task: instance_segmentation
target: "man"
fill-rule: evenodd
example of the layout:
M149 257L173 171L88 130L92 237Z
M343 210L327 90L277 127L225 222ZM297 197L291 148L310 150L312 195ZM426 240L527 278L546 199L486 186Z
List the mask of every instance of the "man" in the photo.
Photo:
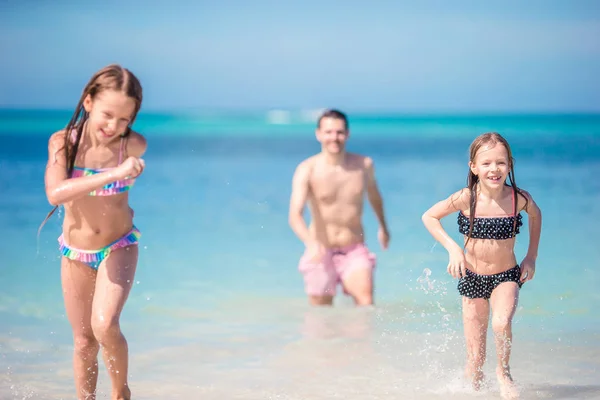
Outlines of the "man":
M383 249L387 249L390 237L384 216L383 203L374 174L374 167L372 158L345 152L345 144L349 136L349 129L346 115L338 110L328 110L319 117L315 136L321 144L321 152L303 161L297 166L292 181L292 190L289 213L289 223L293 231L306 246L306 250L299 263L299 269L304 277L306 291L311 305L332 305L337 285L341 282L344 292L352 297L357 305L373 305L373 280L376 257L366 248L362 222L363 206L365 193L379 221L378 237ZM308 228L303 217L303 211L307 201L311 212L311 224Z

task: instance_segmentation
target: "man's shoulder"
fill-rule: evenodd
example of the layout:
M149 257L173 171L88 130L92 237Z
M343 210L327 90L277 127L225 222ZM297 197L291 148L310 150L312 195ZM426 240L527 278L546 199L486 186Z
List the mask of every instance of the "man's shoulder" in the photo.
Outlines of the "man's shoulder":
M369 156L361 154L355 153L347 153L348 160L352 163L352 164L362 166L360 167L368 168L372 167L373 163L373 159Z
M317 159L318 155L313 155L301 161L297 166L297 170L304 169L311 169L314 165Z
M296 180L297 179L308 180L314 168L316 156L312 156L303 160L296 166L294 174Z

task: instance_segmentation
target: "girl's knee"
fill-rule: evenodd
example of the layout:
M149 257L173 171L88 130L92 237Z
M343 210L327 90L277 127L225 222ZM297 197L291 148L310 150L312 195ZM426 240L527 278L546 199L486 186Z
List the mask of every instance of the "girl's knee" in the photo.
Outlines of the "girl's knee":
M115 319L96 317L92 319L92 328L94 336L97 341L102 344L109 342L114 338L121 335L119 322Z
M78 334L74 335L74 348L76 353L82 356L88 356L97 354L99 348L99 344L97 340L94 335L90 332L85 334Z
M511 328L512 320L511 316L507 315L501 315L497 316L493 316L492 319L492 329L497 333L505 332Z

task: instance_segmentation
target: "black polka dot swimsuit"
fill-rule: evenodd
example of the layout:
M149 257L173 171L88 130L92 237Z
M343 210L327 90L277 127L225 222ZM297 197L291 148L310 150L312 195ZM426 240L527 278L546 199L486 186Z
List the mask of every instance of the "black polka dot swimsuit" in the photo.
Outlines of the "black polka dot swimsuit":
M461 295L472 299L477 298L489 299L494 289L503 282L516 282L520 288L522 284L520 281L521 272L520 265L516 266L506 271L497 274L489 275L479 275L467 269L466 276L460 278L458 285L458 290ZM520 214L503 217L475 217L473 223L473 229L470 237L474 239L505 240L513 238L520 232L520 228L523 224L522 215ZM469 232L470 224L469 218L463 212L459 212L458 217L458 227L461 234L468 236Z

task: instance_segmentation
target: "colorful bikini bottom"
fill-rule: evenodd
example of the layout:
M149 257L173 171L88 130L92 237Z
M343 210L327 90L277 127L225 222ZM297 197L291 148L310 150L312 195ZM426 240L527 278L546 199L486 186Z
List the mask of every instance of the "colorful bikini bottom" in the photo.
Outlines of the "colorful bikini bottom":
M102 261L113 251L117 249L132 245L137 244L141 236L141 232L134 225L128 233L119 239L99 250L83 250L74 248L67 245L64 240L64 235L61 235L58 239L60 252L64 256L70 259L82 262L94 269L97 270Z

